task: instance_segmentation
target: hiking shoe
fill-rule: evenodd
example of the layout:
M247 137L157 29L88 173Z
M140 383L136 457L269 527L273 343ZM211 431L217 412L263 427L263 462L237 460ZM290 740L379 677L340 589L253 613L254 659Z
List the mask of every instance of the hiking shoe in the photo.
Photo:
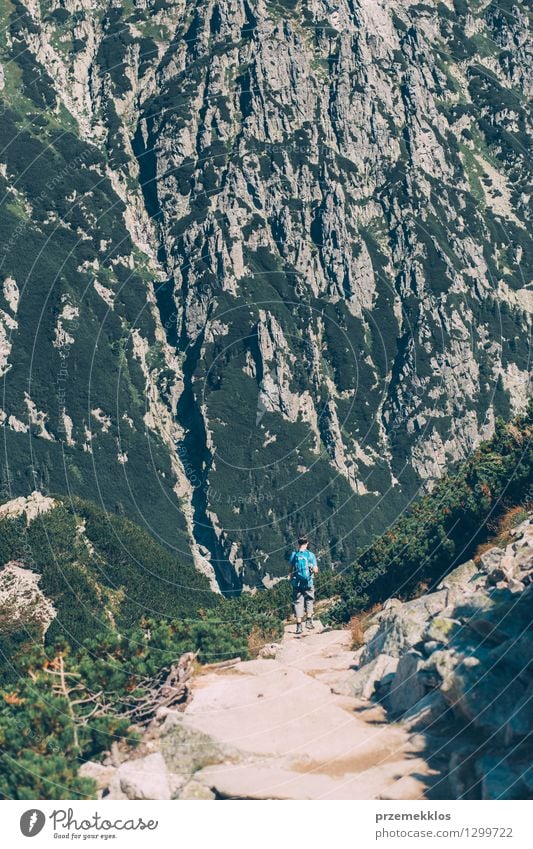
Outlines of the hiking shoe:
M312 619L310 618L306 620L306 628L311 630L315 628L315 625Z
M298 634L302 634L303 632L303 628L301 623L297 623L295 633Z

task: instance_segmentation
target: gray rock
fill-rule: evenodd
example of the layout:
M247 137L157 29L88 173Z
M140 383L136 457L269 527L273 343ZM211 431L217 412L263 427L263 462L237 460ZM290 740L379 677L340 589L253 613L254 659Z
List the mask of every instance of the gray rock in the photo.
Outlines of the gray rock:
M510 535L520 537L524 534L527 534L528 537L533 536L533 521L531 517L528 518L515 527L510 530Z
M486 610L480 610L467 621L467 628L495 643L502 643L508 639L519 640L529 632L531 621L531 604L533 600L533 585L528 585L521 593L513 594L508 592L506 597Z
M409 730L418 731L425 729L433 725L443 718L449 709L446 701L438 689L424 695L424 696L407 710L405 712L401 718L401 723L406 726Z
M393 715L402 714L410 708L426 695L427 689L426 684L420 672L424 669L425 660L419 652L411 651L401 657L387 696L387 706Z
M456 667L461 661L463 657L461 654L451 650L442 649L435 651L431 654L431 662L441 680L444 682L452 675Z
M383 610L388 610L394 607L401 607L403 603L402 600L392 597L387 599L383 605Z
M462 625L457 619L448 618L443 616L435 616L430 622L424 636L428 640L445 646Z
M374 639L380 632L380 621L375 622L367 627L364 633L364 645L361 649L360 659L364 652L365 647L371 645ZM368 662L369 658L364 662Z
M452 571L440 582L437 588L438 590L447 589L466 588L475 576L480 575L478 568L473 560L469 560Z
M520 545L526 545L532 548L533 544L533 520L530 520L528 526L524 528L523 532L520 534L512 544L513 549L514 547Z
M168 777L171 795L171 799L181 798L181 794L185 786L189 781L189 777L175 773L169 772Z
M505 553L496 564L487 569L487 579L488 583L494 585L501 581L508 581L512 579L519 570L518 558L512 553Z
M365 646L360 658L361 665L375 659L380 653L395 657L399 657L422 640L422 636L425 630L430 617L445 607L447 598L447 590L442 590L435 593L431 593L398 606L393 607L378 614L377 621L365 636Z
M217 764L235 756L235 752L221 745L208 735L185 724L182 715L177 714L173 717L168 717L162 729L160 743L161 752L169 771L189 777L206 766Z
M165 760L159 751L142 758L127 761L120 765L118 770L121 790L129 800L170 800L172 796L172 790Z
M498 547L493 547L481 555L480 560L484 569L487 573L498 566L505 555L505 551Z
M382 654L357 670L342 675L331 687L332 691L340 695L345 695L357 698L370 699L374 694L377 685L384 683L388 677L391 681L398 664L398 658Z
M357 669L360 665L361 658L365 650L365 646L363 645L358 648L354 653L353 658L353 667Z
M209 787L199 781L191 780L183 787L178 797L181 800L215 800L215 795Z
M259 657L267 659L276 657L276 655L280 648L280 643L271 643L262 647L259 652Z
M103 790L100 797L110 801L118 800L126 800L128 797L121 789L119 772L117 768L115 776L112 779L108 787Z
M413 602L390 605L376 616L359 657L361 664L376 652L386 650L388 656L400 656L397 667L384 702L393 716L401 716L401 724L414 732L427 732L436 722L441 735L447 732L443 720L454 728L465 726L464 743L451 755L448 778L452 797L469 799L526 798L533 793L533 768L527 769L530 757L524 743L533 734L532 687L530 671L533 656L533 635L531 631L531 608L533 600L533 546L533 530L528 522L520 537L504 549L494 547L482 555L483 572L479 572L472 561L463 564L440 582L437 593L429 593ZM483 740L490 740L490 756L486 754ZM510 749L517 751L510 761L508 754Z
M523 572L531 571L533 568L533 539L527 540L527 545L520 545L517 549L514 556L518 567L518 571Z
M80 776L93 779L96 783L98 798L101 798L103 792L109 788L119 771L115 767L91 761L87 761L80 766L79 771Z
M503 741L507 721L524 696L525 686L516 675L516 671L511 664L504 664L496 653L494 657L488 651L481 662L479 657L468 657L461 660L454 669L452 674L448 674L441 684L441 692L457 716L468 721L473 728L494 739Z

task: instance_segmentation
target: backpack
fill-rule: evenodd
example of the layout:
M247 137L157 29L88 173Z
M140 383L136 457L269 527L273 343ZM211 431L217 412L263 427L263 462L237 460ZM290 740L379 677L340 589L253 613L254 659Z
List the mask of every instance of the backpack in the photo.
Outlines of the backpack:
M309 564L309 560L305 552L298 552L293 553L292 561L294 570L294 582L296 586L302 589L308 589L312 584L312 576Z

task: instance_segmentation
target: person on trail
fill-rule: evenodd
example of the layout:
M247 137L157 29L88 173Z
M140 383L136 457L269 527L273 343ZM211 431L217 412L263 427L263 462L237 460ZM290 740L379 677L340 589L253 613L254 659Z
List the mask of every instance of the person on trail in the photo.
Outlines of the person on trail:
M289 561L291 568L289 576L291 580L293 591L292 601L294 614L296 619L296 634L303 634L302 620L305 611L306 619L306 626L309 630L314 628L313 615L313 610L315 593L313 576L318 572L317 560L315 554L308 550L308 540L306 536L301 534L298 539L298 549L292 552Z

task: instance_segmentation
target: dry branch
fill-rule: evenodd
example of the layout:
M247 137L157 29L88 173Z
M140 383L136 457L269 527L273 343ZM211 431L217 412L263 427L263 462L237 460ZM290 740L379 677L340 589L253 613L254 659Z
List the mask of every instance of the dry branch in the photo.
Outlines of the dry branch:
M111 694L101 690L92 694L79 679L80 675L69 673L65 670L63 657L59 655L50 666L45 667L45 671L57 679L53 685L53 690L67 700L69 714L73 724L75 746L79 749L78 729L87 725L89 720L107 715L113 711L130 720L134 725L145 726L155 719L157 713L160 708L184 708L191 697L190 681L197 653L189 652L182 655L177 662L161 669L156 675L143 679L137 683L135 689L138 695L130 695L126 704L122 698L110 698ZM76 683L69 683L68 678L76 678Z

